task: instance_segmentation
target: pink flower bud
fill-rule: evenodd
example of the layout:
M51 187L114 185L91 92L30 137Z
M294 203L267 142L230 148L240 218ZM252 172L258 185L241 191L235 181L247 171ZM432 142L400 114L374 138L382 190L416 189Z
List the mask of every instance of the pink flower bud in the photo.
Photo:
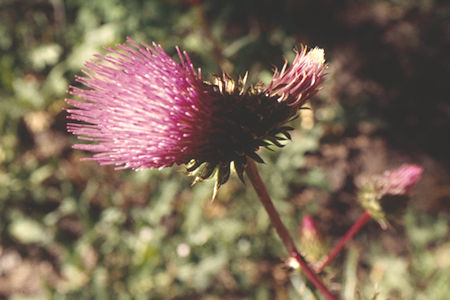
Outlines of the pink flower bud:
M384 195L388 194L393 195L407 195L416 184L419 180L423 171L422 167L417 165L409 164L411 165L405 164L394 170L387 171L380 176L376 177L376 188L380 195Z
M325 253L325 248L323 244L322 236L316 226L313 218L310 215L306 214L303 217L302 222L299 233L300 239L300 249L305 256L311 261L318 261Z
M303 216L301 228L302 234L303 235L317 235L318 232L313 218L310 215L306 214Z
M358 198L363 207L370 213L372 217L378 221L383 228L387 228L387 224L385 209L389 211L395 210L395 207L401 207L401 203L395 200L395 203L382 201L390 198L385 196L406 196L416 184L420 178L423 171L422 167L415 165L411 165L405 164L394 170L387 171L380 175L374 176L365 180L360 189Z
M300 107L308 99L317 93L319 86L323 79L324 71L326 67L324 56L324 50L319 48L315 48L307 52L306 46L301 52L297 52L296 56L291 66L286 71L287 61L285 63L281 71L275 70L272 80L265 90L271 96L278 96L280 102L286 101L290 105Z

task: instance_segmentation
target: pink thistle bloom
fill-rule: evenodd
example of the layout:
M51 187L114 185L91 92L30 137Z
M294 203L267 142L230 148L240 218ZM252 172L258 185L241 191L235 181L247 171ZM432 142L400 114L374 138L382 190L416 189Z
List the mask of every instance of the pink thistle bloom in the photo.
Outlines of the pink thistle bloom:
M273 81L266 90L256 86L245 87L247 75L236 82L226 75L213 77L211 82L203 81L200 69L195 69L187 53L177 50L180 63L175 62L159 45L138 44L129 38L127 44L119 44L116 49L106 48L110 53L104 56L96 55L97 61L86 62L84 76L79 76L75 79L88 89L71 86L68 93L80 99L65 99L73 107L67 109L70 119L75 121L68 124L68 131L82 139L94 142L89 144L76 144L73 148L96 152L89 160L94 160L103 165L114 165L119 169L130 169L162 168L177 164L187 164L189 172L201 180L216 174L216 189L228 179L232 163L241 179L247 157L263 162L255 152L260 148L272 145L282 146L279 141L290 138L288 131L293 128L284 125L295 116L303 101L314 94L321 80L324 67L323 50L315 49L306 54L306 50L297 56L292 67L286 72L275 72ZM323 57L319 67L319 51ZM296 85L295 79L302 82Z
M380 175L373 176L365 180L366 182L361 186L358 198L363 207L369 212L371 216L377 220L383 228L387 227L386 215L383 209L381 201L386 195L401 196L407 196L413 187L416 185L420 178L423 171L421 166L410 164L405 164L394 170L386 171Z
M387 171L380 176L376 177L376 188L380 195L384 195L388 194L393 195L407 195L416 184L419 180L423 171L423 168L417 165L411 164L405 164L394 170Z
M289 105L299 107L304 104L305 101L315 95L318 90L318 86L322 83L325 67L326 68L323 49L315 48L307 52L307 48L305 47L299 52L297 52L296 56L291 66L287 69L288 62L286 61L281 71L275 70L272 80L265 90L270 95L279 97L278 101L286 101Z
M154 44L153 47L143 44L144 48L131 40L127 40L135 49L128 45L118 45L119 50L108 48L113 55L106 56L96 55L100 62L87 62L85 65L89 72L84 71L85 77L77 77L76 80L90 89L83 89L71 86L69 93L85 100L84 102L70 99L65 100L77 109L67 109L70 118L84 123L68 123L68 130L82 139L98 142L97 144L77 144L73 148L97 152L90 160L97 160L101 165L115 164L119 169L134 168L132 169L160 168L189 161L192 154L188 152L195 138L195 127L199 125L193 124L192 118L205 110L200 98L203 91L200 73L196 74L188 55L177 50L182 65L179 65L167 55L161 47Z
M189 151L195 139L195 127L201 125L192 123L193 118L205 110L201 101L202 85L200 73L196 74L188 55L177 50L182 65L176 64L159 45L148 46L144 44L145 48L128 39L129 44L137 48L126 45L118 45L119 50L107 49L117 57L96 55L100 62L88 62L84 65L90 72L84 72L87 77L77 77L76 80L90 89L71 87L69 93L85 100L84 102L69 99L65 100L77 109L66 109L70 114L69 118L84 123L68 123L68 130L82 139L98 142L97 144L76 144L73 148L97 152L90 160L95 160L103 165L114 164L120 169L130 168L139 169L165 167L189 161L192 155Z

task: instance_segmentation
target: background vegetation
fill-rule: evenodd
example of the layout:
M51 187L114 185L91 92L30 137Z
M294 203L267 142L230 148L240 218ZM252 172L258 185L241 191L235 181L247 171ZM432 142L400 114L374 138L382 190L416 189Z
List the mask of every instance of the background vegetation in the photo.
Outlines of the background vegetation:
M421 0L346 1L192 0L98 0L94 1L58 0L0 0L0 298L23 299L312 299L301 278L285 267L286 254L249 185L244 186L235 178L222 188L216 201L210 202L212 187L208 182L191 186L181 167L157 171L119 171L78 160L88 154L70 149L75 139L65 132L65 92L84 62L107 46L123 43L127 35L140 42L157 41L172 55L176 44L187 50L206 75L224 70L236 77L249 69L251 82L269 81L273 67L282 65L282 56L293 59L293 48L302 44L324 47L329 65L328 77L323 89L311 104L313 109L296 122L292 142L280 151L260 153L267 162L260 169L276 204L291 232L298 233L303 213L313 214L329 246L334 243L363 212L355 200L358 179L364 175L383 171L406 162L422 164L426 171L412 198L391 221L391 228L383 232L373 221L364 228L327 271L326 280L343 299L369 299L378 294L377 299L447 299L450 293L449 186L449 86L450 7L447 1Z

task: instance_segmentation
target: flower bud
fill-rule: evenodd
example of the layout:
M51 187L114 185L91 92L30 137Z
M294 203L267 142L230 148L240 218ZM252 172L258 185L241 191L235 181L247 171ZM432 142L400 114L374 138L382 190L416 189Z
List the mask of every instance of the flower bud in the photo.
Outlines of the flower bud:
M359 192L358 199L362 205L380 224L383 228L387 228L387 223L385 210L388 206L394 207L397 205L391 205L381 200L385 199L392 201L401 200L394 198L400 196L406 199L412 188L416 185L420 178L423 171L422 166L405 164L396 169L387 171L382 174L373 176L367 179L362 185Z
M416 165L412 165L405 164L394 170L387 171L380 176L376 177L376 189L380 195L407 195L416 184L419 180L423 171L422 167Z
M288 105L299 107L303 105L305 101L317 93L319 86L323 79L324 71L326 67L324 55L324 50L316 47L308 52L305 46L300 52L297 52L296 56L291 66L287 70L286 68L288 63L286 61L281 71L275 70L272 80L265 90L271 97L278 96L278 102L287 102Z
M319 261L323 256L326 253L321 234L317 228L313 218L310 215L306 214L303 216L302 223L300 229L299 235L300 239L300 249L302 253L309 261L313 263Z

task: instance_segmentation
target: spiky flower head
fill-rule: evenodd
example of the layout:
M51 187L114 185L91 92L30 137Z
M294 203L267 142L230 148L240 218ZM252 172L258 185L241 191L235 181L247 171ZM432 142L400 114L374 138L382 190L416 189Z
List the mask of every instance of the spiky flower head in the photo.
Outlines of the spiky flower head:
M128 43L119 45L115 48L106 48L110 52L106 56L96 55L97 60L85 63L84 76L79 76L75 79L88 89L71 86L68 92L76 98L66 100L73 108L68 108L69 118L76 121L68 124L68 130L82 139L96 142L88 144L76 144L74 148L96 152L89 160L95 160L104 165L114 165L119 169L132 169L161 168L185 163L189 172L199 180L216 175L216 189L228 179L232 164L242 180L247 157L262 162L256 151L261 147L273 145L282 146L280 141L290 138L289 132L292 128L285 124L295 116L306 99L315 93L322 78L324 68L323 51L316 49L298 53L293 65L286 71L286 64L281 72L276 71L273 80L266 89L261 85L246 87L247 74L236 82L227 75L215 76L209 82L202 78L200 69L195 69L187 53L177 50L180 63L175 62L159 45L138 44L129 38Z
M267 86L266 91L271 97L278 96L278 101L284 102L288 105L299 107L304 104L304 102L316 94L318 90L318 86L322 83L325 62L324 55L324 50L319 48L315 48L307 52L307 48L303 47L301 52L297 52L296 56L290 68L287 69L288 63L285 59L285 63L281 71L275 70L273 77L269 85Z
M380 223L382 227L386 227L387 225L386 215L380 202L386 196L407 196L419 180L423 171L423 167L413 164L405 164L393 170L386 171L380 175L376 175L369 178L363 179L358 198L364 208L371 213L372 216Z

